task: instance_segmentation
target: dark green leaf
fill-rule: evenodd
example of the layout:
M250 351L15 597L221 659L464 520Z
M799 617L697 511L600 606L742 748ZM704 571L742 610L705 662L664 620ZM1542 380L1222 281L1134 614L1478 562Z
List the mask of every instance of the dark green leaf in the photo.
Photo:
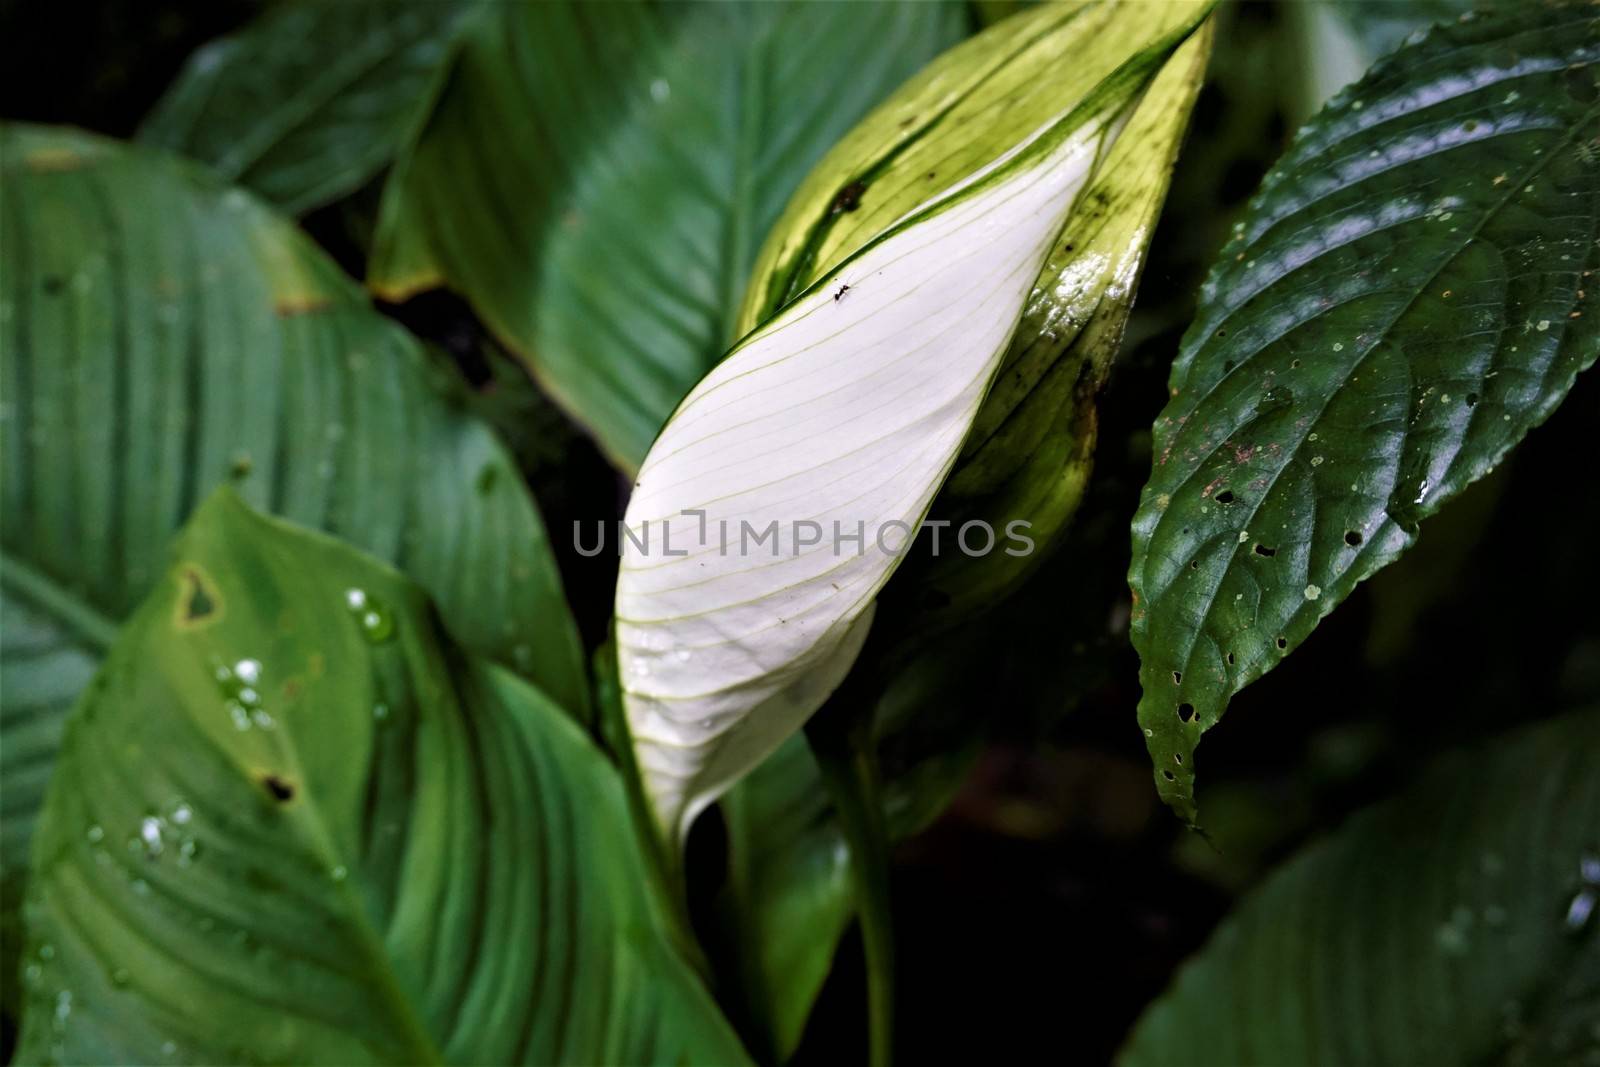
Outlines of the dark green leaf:
M419 586L333 539L255 514L226 488L200 509L178 544L173 568L126 625L69 725L34 850L22 1057L80 1062L739 1063L745 1056L705 990L672 948L659 902L651 896L620 778L569 717L527 682L454 646ZM210 610L194 615L195 589L204 587Z
M1350 26L1357 36L1367 58L1377 58L1395 49L1410 35L1436 24L1453 21L1472 10L1475 5L1469 0L1336 0L1329 7ZM1321 5L1305 1L1301 6L1309 8Z
M220 482L232 483L251 503L342 536L402 567L432 591L451 629L472 648L517 668L582 718L588 710L582 655L539 515L510 458L485 428L452 408L435 390L415 341L369 308L362 295L312 244L245 194L161 155L70 132L12 126L0 133L6 191L0 245L0 317L3 321L3 561L4 617L0 637L4 914L14 914L32 816L40 804L62 718L123 619L165 568L169 539L199 500ZM205 589L196 587L195 613L204 613Z
M1586 277L1600 257L1600 39L1593 6L1539 7L1451 24L1391 56L1319 114L1267 182L1207 283L1171 378L1172 399L1155 425L1154 469L1134 523L1132 635L1143 660L1141 716L1163 797L1193 819L1194 747L1236 691L1270 669L1362 580L1396 557L1415 539L1418 523L1490 469L1557 405L1600 348Z
M725 352L756 247L811 164L875 102L959 36L966 16L957 3L741 3L661 6L627 2L589 5L499 4L471 27L435 114L386 189L370 282L391 298L439 283L457 288L504 341L527 360L541 383L588 428L617 463L634 469L677 402Z
M143 125L138 136L144 143L181 152L210 164L223 178L249 187L288 212L301 213L354 191L389 163L425 113L448 55L451 35L472 0L299 0L275 8L241 33L216 41L196 52Z
M1591 712L1535 726L1480 751L1440 761L1404 795L1355 818L1332 838L1305 851L1244 902L1139 1023L1121 1061L1124 1065L1459 1064L1549 1065L1587 1063L1600 1048L1600 917L1585 910L1600 893L1600 775L1600 713Z

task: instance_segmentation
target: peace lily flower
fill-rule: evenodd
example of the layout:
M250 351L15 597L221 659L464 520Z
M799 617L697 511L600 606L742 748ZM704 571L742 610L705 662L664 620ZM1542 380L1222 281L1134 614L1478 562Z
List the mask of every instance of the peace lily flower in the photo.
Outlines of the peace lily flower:
M1058 235L1152 80L1207 13L1208 5L1045 5L1000 24L932 64L847 137L803 186L764 250L744 313L749 332L679 406L643 463L624 521L634 538L624 552L616 598L616 631L624 706L649 803L668 838L681 838L699 812L805 722L847 674L871 625L874 601L957 458ZM1089 34L1098 42L1094 60L1071 67L1056 62Z

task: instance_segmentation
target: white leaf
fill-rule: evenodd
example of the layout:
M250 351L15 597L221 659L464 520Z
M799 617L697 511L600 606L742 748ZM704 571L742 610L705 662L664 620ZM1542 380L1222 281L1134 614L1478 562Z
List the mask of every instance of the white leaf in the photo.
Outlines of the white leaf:
M996 371L1048 252L1085 184L1159 62L1142 56L1076 106L1053 115L1001 156L905 215L743 340L686 398L646 456L624 522L649 548L625 550L617 591L616 630L624 705L647 795L667 836L682 838L696 814L804 723L848 672L870 625L871 606L948 473Z

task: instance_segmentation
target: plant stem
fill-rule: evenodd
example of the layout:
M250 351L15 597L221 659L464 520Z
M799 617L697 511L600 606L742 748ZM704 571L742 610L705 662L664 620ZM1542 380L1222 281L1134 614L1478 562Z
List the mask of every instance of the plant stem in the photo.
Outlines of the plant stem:
M818 714L807 727L807 733L850 849L852 877L864 944L867 975L869 1026L870 1067L890 1067L893 1057L895 980L894 932L890 895L890 851L870 716L872 704L841 701Z

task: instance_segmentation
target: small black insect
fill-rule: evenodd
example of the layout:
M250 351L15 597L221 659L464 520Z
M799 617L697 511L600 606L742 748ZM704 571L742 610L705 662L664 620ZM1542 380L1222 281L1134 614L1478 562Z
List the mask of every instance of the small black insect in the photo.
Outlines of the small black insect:
M851 289L851 286L847 284L843 284L836 292L833 297L834 301L837 302Z
M830 213L835 215L856 210L866 187L863 182L857 181L845 186L840 190L832 204Z

